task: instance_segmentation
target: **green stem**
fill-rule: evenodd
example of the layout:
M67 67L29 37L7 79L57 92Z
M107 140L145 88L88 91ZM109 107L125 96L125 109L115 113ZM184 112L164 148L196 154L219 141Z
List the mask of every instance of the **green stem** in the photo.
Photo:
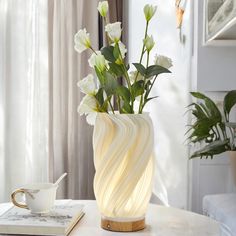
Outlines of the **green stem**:
M115 114L114 109L111 103L110 99L109 98L108 102L112 111L113 114Z
M142 61L143 57L145 53L145 45L143 41L143 45L141 54L139 62L140 64ZM146 23L145 33L144 40L147 36L149 22L148 20ZM138 71L135 78L135 83L137 79L139 74L139 71Z
M120 114L121 112L121 106L120 101L120 97L121 96L117 95L117 104L119 112Z
M143 95L142 93L140 102L139 107L139 114L142 113L143 107ZM146 68L148 68L149 63L149 59L150 53L149 50L147 56ZM144 77L144 86L143 84L144 88L145 90L146 78L147 77Z
M97 52L91 47L90 48L97 56Z
M122 60L122 64L121 64L124 70L124 74L126 75L124 75L129 89L131 96L131 103L132 113L133 111L133 99L134 101L133 96L131 86L129 75L127 69L123 58L122 57L121 51L120 50L118 42L117 44L119 52L119 55Z
M152 82L150 87L148 91L147 90L146 98L148 98L149 94L150 93L153 86L157 78L157 75L156 75Z

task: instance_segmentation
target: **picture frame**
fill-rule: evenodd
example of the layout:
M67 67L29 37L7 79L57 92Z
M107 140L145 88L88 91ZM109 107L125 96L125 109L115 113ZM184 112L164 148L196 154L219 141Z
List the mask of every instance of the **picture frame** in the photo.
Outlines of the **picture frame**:
M204 0L203 11L203 45L206 46L210 45L211 46L236 46L236 0Z

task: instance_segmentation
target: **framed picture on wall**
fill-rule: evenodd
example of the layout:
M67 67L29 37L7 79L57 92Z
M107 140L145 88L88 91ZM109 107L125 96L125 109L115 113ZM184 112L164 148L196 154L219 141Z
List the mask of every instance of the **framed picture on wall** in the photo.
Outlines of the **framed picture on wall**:
M203 40L205 45L212 44L216 41L215 43L220 41L226 43L234 43L235 46L236 44L236 0L204 0L204 33L203 35L204 39Z

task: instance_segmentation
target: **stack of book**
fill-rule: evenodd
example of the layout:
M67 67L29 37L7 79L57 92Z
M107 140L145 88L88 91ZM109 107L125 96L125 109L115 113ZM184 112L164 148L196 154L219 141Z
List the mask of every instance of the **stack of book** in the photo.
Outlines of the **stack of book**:
M29 210L20 208L13 206L8 210L4 214L0 215L0 234L29 235L67 235L71 232L74 227L83 216L84 215L83 208L84 206L75 201L69 200L64 200L60 201L56 201L55 207L47 214L31 214Z

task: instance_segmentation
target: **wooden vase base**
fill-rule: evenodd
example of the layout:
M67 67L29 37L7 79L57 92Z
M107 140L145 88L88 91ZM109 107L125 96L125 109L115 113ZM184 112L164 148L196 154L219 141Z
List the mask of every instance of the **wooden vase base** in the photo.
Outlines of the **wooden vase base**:
M106 230L118 232L133 232L137 231L142 230L144 229L146 225L145 224L145 217L144 219L136 221L126 222L119 222L105 219L101 219L101 227Z

